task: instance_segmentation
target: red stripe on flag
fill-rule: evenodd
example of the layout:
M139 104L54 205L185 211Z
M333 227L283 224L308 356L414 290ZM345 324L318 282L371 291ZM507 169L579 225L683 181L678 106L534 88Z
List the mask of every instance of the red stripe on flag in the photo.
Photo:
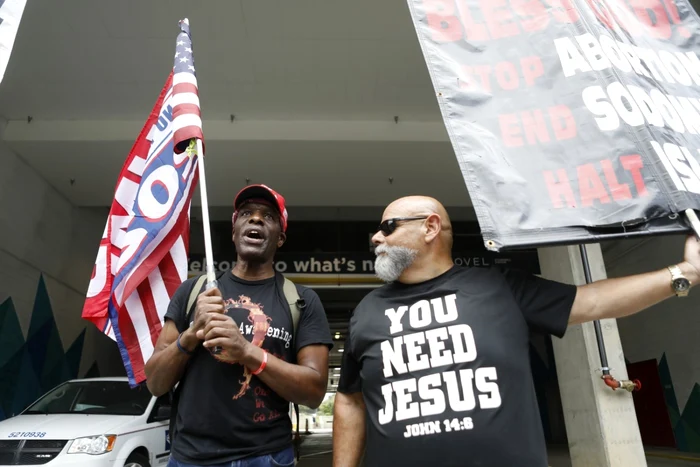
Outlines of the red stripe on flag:
M186 255L189 259L189 254L190 226L189 217L186 217L183 221L183 228L182 237L184 242ZM195 156L195 160L197 160L197 156Z
M189 114L200 116L199 108L196 104L181 104L174 107L173 112L173 120L175 120L178 116L182 115ZM196 125L190 125L193 126L198 126Z
M182 82L184 83L179 83L173 86L173 96L181 93L192 93L197 94L198 90L197 86L191 83L187 82Z
M124 301L138 284L147 279L148 274L155 268L170 250L180 234L182 233L182 229L176 227L179 226L184 226L183 219L183 215L187 219L188 215L188 211L185 207L181 212L176 222L165 237L159 243L153 251L142 263L138 269L136 269L128 280L124 288ZM198 175L195 171L192 182L192 189L198 181Z
M167 254L160 263L159 268L169 297L172 297L181 283L181 280L172 256L171 254Z
M144 362L138 337L136 333L128 311L125 306L119 309L119 317L118 324L122 340L126 348L134 376L136 381L145 381Z
M155 346L159 334L162 328L160 320L153 295L148 279L140 284L137 288L138 295L142 305L149 328L151 339L154 346Z

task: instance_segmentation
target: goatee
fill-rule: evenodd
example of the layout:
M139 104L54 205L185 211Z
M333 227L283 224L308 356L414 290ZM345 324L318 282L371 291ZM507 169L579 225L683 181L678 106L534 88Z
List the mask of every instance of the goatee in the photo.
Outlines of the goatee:
M406 247L398 246L379 245L375 249L375 253L377 257L375 261L375 273L378 278L387 283L396 281L413 262L418 254L418 250L412 249Z

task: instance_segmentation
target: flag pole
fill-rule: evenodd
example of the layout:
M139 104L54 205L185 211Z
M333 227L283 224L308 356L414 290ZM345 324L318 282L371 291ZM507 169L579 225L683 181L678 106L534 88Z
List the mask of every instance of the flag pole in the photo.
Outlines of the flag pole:
M200 190L202 215L202 220L204 232L205 251L206 263L207 283L206 288L209 289L217 286L216 282L216 278L214 270L212 246L209 217L207 192L204 165L204 154L203 145L201 139L196 138L196 148L198 160L197 162L198 166Z
M204 154L203 145L201 139L195 137L198 162L198 168L201 200L202 216L202 220L204 232L205 252L207 268L207 278L206 289L210 289L218 286L214 270L212 246L208 208L208 202L205 175L204 166ZM210 350L214 354L220 354L222 349L219 345Z
M693 209L686 209L685 212L687 218L696 236L696 238L700 239L700 221L697 215Z

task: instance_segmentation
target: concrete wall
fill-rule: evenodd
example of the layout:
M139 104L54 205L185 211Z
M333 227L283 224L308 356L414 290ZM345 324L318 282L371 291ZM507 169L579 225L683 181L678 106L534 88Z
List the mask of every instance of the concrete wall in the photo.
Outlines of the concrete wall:
M81 318L81 312L97 249L106 218L106 210L79 209L73 206L0 140L0 339L4 344L0 350L0 419L9 415L30 398L67 376L83 376L98 369L102 375L123 372L116 345L102 334L90 323ZM60 352L68 353L73 345L71 354L62 359ZM27 362L33 371L27 374Z
M688 298L672 298L640 313L617 321L626 360L632 363L654 359L658 362L662 381L667 387L666 399L679 448L696 451L700 450L700 420L697 420L700 407L700 341L700 287L692 290ZM604 256L609 277L617 277L660 269L683 260L684 236L651 237L644 240L630 240L604 245ZM670 381L664 381L668 372Z

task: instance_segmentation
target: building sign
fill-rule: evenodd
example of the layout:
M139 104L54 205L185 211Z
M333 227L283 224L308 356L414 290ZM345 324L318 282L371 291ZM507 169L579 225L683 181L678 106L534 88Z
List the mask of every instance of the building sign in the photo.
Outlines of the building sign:
M374 276L374 255L370 253L278 253L276 257L275 266L276 271L292 276ZM452 256L456 265L468 267L480 267L501 266L512 267L539 274L540 270L538 258L536 251L520 252L513 252L505 254L498 254L486 251L476 252L457 252ZM206 272L206 264L203 255L192 255L189 264L189 275L202 274ZM217 271L224 271L230 269L235 265L236 258L216 260L213 268Z
M622 236L676 233L688 230L680 213L700 206L700 21L687 0L408 0L410 11L452 145L475 208L486 248L492 250L587 242Z

